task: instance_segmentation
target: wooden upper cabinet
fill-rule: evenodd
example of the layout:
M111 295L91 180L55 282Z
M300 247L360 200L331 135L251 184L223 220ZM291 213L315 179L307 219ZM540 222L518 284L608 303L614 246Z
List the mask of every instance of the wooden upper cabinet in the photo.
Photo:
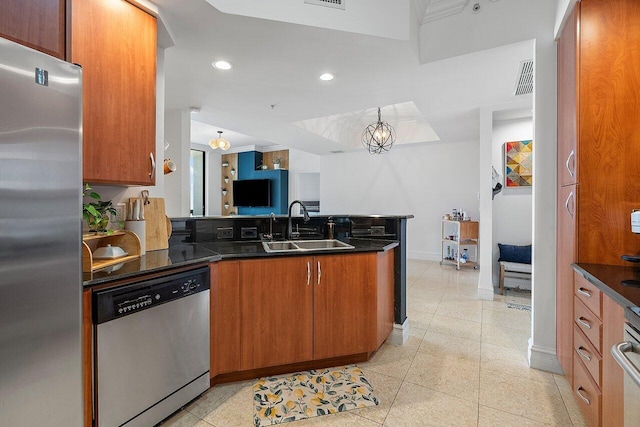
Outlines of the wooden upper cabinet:
M66 0L1 0L0 5L0 36L61 59L65 59L65 6Z
M558 42L557 51L557 95L558 99L557 108L558 181L559 186L574 184L578 182L577 140L578 136L577 108L579 101L578 97L579 93L577 86L579 79L578 73L579 53L578 45L579 41L579 25L580 3L577 3L565 25Z
M152 167L152 157L155 162L156 106L156 73L157 23L154 17L124 0L82 0L71 2L71 44L70 61L83 66L83 181L91 183L122 185L153 185L155 181L155 172Z
M630 211L639 207L640 197L640 104L640 0L583 0L580 7L579 128L580 202L578 220L579 245L578 252L580 262L616 265L629 265L620 258L624 254L637 254L640 243L640 236L631 232L630 221Z

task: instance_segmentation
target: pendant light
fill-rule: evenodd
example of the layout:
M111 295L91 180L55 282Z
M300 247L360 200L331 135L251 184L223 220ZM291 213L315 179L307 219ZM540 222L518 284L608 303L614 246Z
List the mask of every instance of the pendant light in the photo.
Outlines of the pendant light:
M373 123L366 127L362 135L362 145L368 150L370 154L380 154L389 151L395 141L396 134L394 128L386 122L381 121L381 111L378 106L378 119L376 123Z
M209 145L212 149L216 149L219 148L226 151L230 148L230 142L224 138L222 136L223 131L217 131L219 135L218 139L213 139L209 141Z

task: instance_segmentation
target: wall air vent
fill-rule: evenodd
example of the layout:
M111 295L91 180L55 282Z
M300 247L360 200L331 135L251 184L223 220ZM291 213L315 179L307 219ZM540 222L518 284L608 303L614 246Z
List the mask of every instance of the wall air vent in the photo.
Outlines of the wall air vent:
M534 69L533 64L533 60L525 60L520 63L517 79L515 95L533 94Z
M334 8L338 9L345 10L345 4L346 0L304 0L304 3L309 4Z

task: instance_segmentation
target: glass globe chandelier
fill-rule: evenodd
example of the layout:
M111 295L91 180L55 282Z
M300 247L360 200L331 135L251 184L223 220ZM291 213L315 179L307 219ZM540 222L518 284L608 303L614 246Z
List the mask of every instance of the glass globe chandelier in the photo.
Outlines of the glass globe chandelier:
M362 135L361 139L363 146L367 149L370 154L380 154L389 151L395 141L396 136L395 129L390 125L388 123L381 120L381 111L378 107L378 119L376 123L373 123L366 127Z
M228 150L230 147L230 142L224 138L222 136L223 131L217 131L219 135L218 139L213 139L209 141L209 145L212 149L216 149L219 148L222 150Z

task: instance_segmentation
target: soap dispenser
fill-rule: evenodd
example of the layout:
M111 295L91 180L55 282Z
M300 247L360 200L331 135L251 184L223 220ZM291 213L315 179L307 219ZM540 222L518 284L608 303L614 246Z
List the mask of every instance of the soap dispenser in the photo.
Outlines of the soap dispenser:
M333 221L332 217L330 216L328 219L327 228L328 226L328 238L329 240L333 240L334 238L334 230L335 224Z

